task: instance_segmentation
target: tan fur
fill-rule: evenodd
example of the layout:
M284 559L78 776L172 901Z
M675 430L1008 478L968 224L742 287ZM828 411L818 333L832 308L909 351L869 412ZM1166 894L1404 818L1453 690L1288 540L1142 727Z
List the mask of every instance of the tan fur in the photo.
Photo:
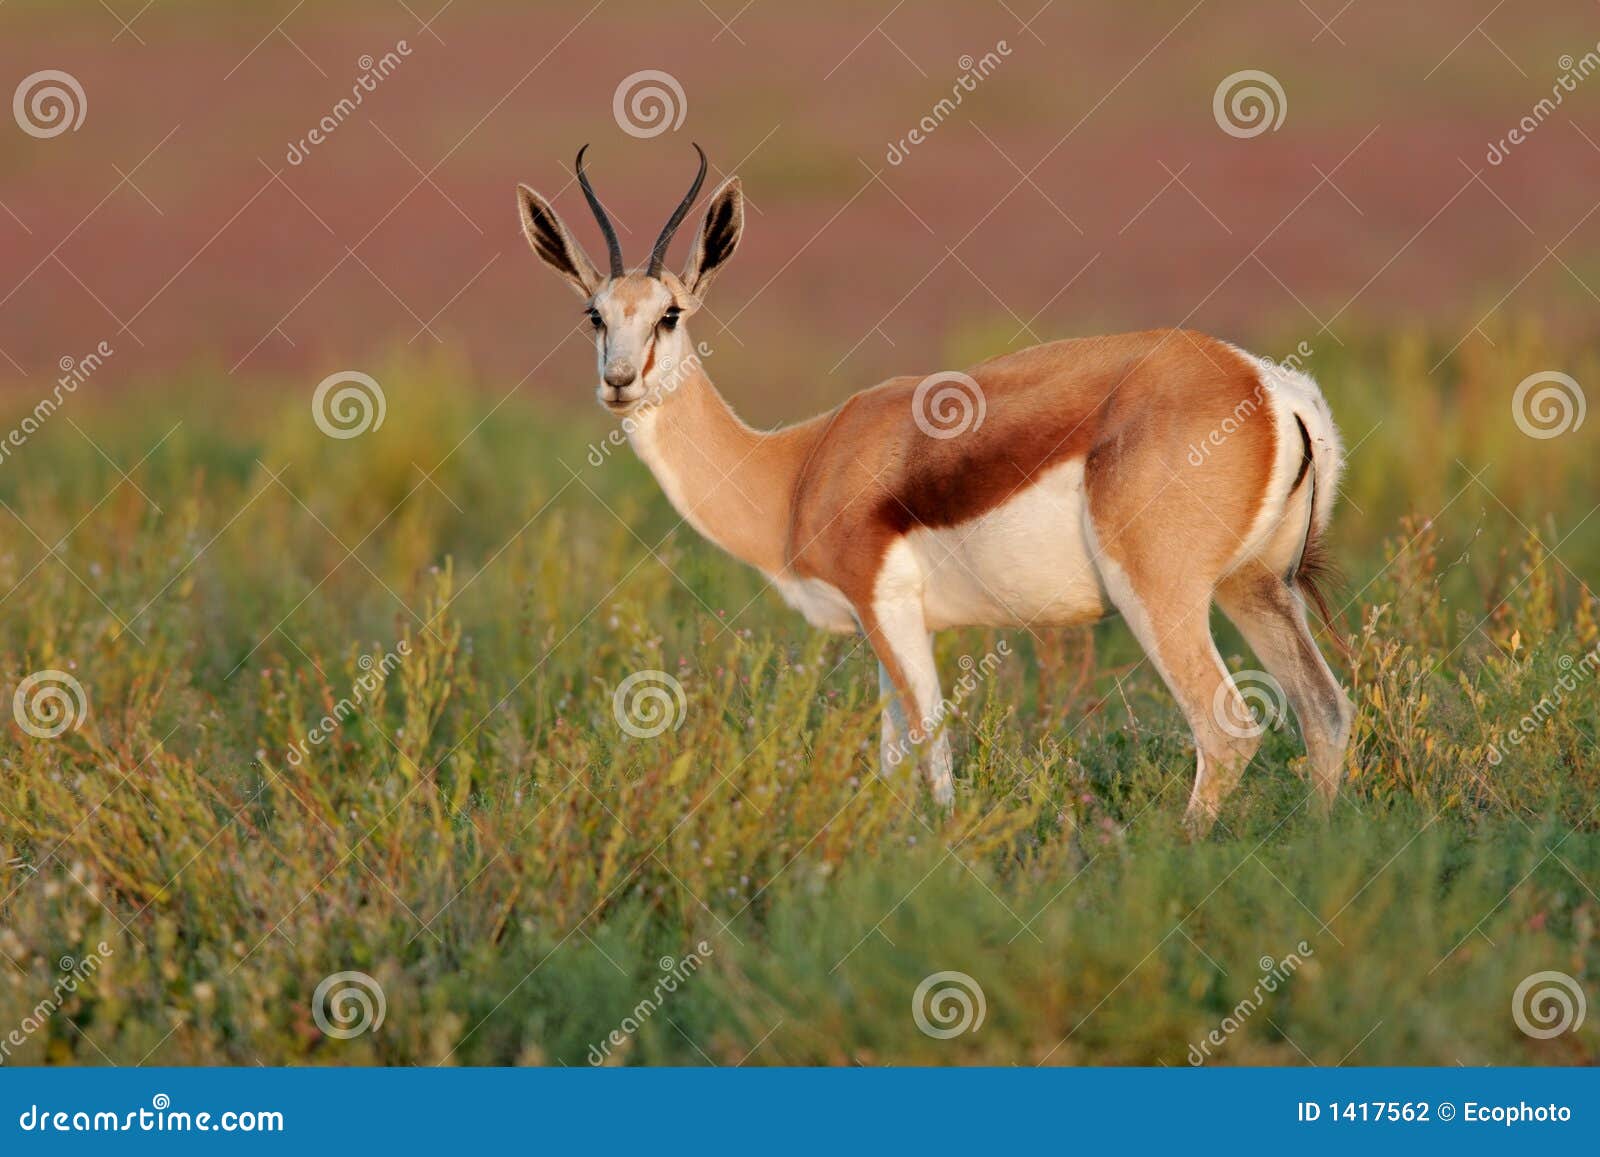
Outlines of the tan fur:
M1284 685L1306 732L1320 790L1331 801L1348 732L1348 704L1311 641L1293 582L1309 536L1324 523L1332 494L1320 495L1314 512L1303 465L1290 483L1277 475L1302 436L1262 402L1261 363L1202 333L1164 330L1055 342L991 359L968 370L986 404L983 423L951 439L933 438L914 417L918 377L895 378L860 392L832 411L774 432L755 431L734 416L694 356L684 323L736 245L743 226L742 195L735 179L714 193L683 277L631 274L597 281L593 289L602 403L632 417L630 439L687 521L724 550L765 573L815 621L837 626L828 600L839 598L878 654L886 681L898 694L905 718L885 712L885 748L900 733L929 750L935 794L949 801L948 737L926 734L938 697L919 584L930 580L907 545L915 533L949 533L957 542L1060 465L1081 463L1085 545L1102 596L1081 606L1085 620L1116 610L1123 615L1178 700L1196 738L1197 776L1189 814L1198 828L1207 827L1258 743L1219 724L1219 708L1240 714L1244 706L1210 636L1208 610L1217 597ZM596 275L542 199L524 189L524 222L537 253L574 284ZM1316 453L1335 455L1323 473L1337 479L1337 435L1329 421ZM1185 455L1219 428L1229 431L1198 463ZM1046 522L1028 534L1061 532Z

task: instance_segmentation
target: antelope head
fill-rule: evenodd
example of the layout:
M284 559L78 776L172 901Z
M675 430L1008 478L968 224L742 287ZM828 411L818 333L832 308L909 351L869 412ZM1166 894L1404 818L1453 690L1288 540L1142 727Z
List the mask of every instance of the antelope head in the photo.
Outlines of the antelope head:
M578 181L606 241L610 270L603 276L575 240L547 199L525 185L518 185L518 200L523 229L536 255L558 273L584 300L588 322L593 327L599 376L598 399L608 409L621 415L671 389L695 353L684 322L700 308L708 285L737 248L744 222L742 190L737 176L727 179L710 198L704 222L681 276L665 269L667 251L675 233L699 193L707 171L706 154L695 144L700 166L693 183L662 229L643 272L626 272L618 237L583 168L585 145L576 158Z

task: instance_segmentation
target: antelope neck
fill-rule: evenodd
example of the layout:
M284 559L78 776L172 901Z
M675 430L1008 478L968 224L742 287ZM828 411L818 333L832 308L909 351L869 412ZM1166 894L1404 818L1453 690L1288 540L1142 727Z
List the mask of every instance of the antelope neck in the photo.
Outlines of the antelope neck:
M654 404L647 403L628 434L637 454L649 467L676 510L701 534L736 558L773 576L785 571L795 483L818 434L815 421L767 432L754 430L739 419L703 372L696 370Z

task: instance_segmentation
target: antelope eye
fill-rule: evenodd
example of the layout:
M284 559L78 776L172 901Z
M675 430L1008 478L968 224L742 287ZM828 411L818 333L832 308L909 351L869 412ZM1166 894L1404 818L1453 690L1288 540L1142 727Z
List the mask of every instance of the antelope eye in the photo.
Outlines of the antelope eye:
M674 306L667 309L662 318L660 323L663 328L670 331L674 329L679 320L681 312L679 308Z
M604 324L603 320L599 312L595 308L591 307L586 310L586 314L592 326L596 329L603 328Z

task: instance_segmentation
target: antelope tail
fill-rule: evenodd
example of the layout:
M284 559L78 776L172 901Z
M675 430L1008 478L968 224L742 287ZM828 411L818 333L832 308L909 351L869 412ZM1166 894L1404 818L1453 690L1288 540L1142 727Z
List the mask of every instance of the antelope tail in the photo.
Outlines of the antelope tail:
M1318 473L1314 462L1312 441L1304 421L1296 414L1296 423L1302 439L1303 458L1295 487L1303 480L1308 481L1310 489L1306 532L1298 558L1291 572L1291 581L1315 606L1321 619L1347 663L1354 664L1354 653L1335 620L1328 603L1328 594L1339 589L1344 584L1344 577L1318 528L1317 507L1319 496L1317 488Z

